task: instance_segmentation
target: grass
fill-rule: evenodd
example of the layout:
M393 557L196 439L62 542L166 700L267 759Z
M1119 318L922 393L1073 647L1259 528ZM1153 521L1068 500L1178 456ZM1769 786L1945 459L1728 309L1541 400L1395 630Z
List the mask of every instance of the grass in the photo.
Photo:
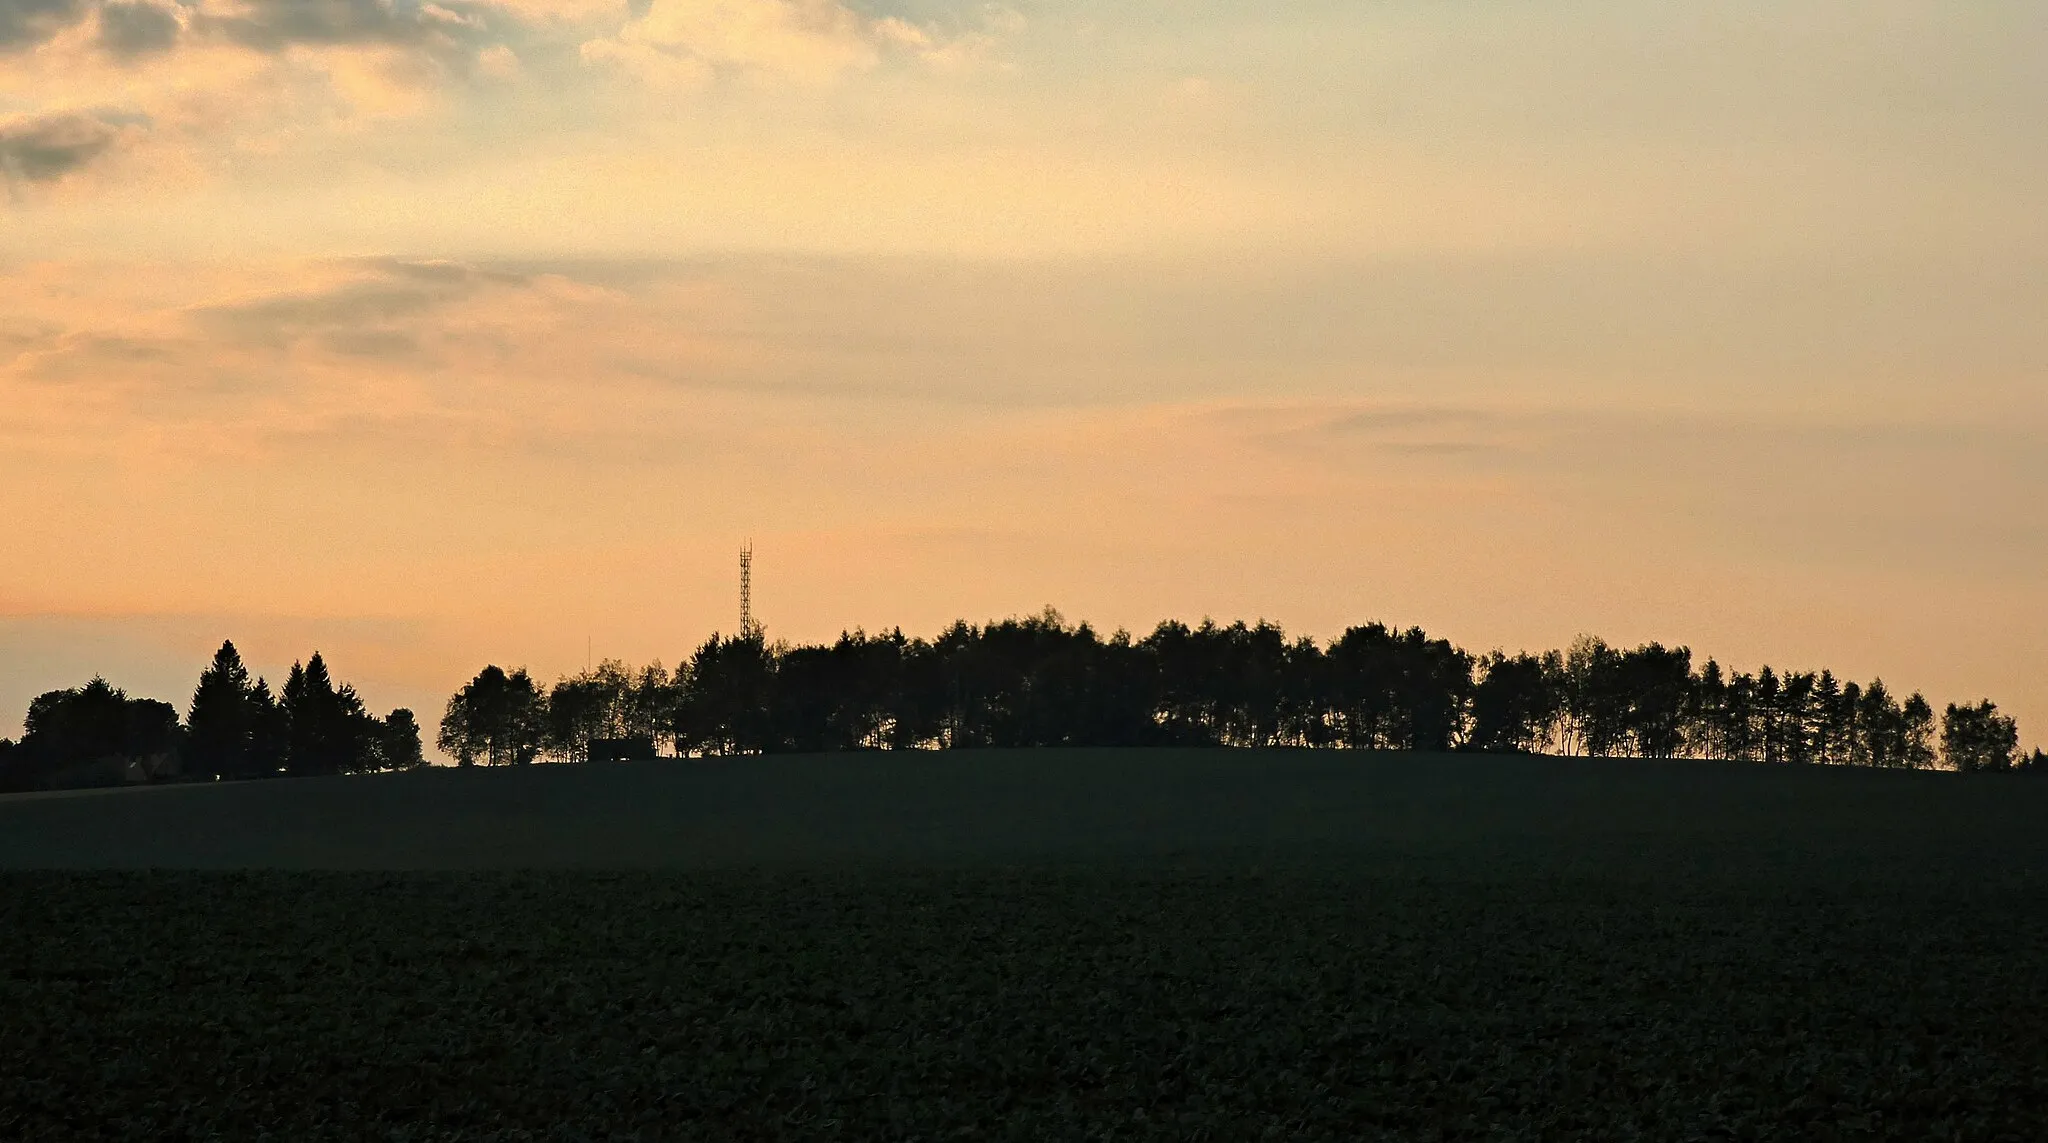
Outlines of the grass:
M0 1030L0 1138L949 1139L2048 1139L2048 986L2039 968L2048 935L2048 783L1538 760L1047 754L894 762L845 759L290 783L0 802ZM71 841L35 870L23 847L69 826ZM94 832L69 815L96 804L122 827Z

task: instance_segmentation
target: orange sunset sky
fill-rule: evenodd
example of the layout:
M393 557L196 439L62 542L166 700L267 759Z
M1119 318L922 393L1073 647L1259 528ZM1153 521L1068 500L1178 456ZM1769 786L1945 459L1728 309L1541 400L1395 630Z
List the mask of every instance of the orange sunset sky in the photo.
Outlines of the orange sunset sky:
M447 694L489 660L553 678L594 656L673 662L736 619L736 545L755 541L755 605L771 636L799 639L1038 611L1143 631L1163 617L1267 618L1321 638L1368 619L1419 625L1475 650L1560 647L1579 633L1684 644L1735 667L1825 668L1945 702L1991 697L2020 718L2023 746L2048 741L2048 4L1986 3L1133 3L751 0L0 0L0 734L15 734L30 696L92 676L185 706L206 656L228 635L272 682L316 647L377 711L410 704L431 732Z

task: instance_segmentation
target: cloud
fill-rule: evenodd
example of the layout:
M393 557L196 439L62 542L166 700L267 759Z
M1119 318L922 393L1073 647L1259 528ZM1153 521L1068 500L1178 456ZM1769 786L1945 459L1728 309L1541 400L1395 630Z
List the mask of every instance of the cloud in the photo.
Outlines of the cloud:
M1357 432L1375 433L1399 429L1470 427L1493 424L1500 419L1498 413L1461 407L1419 405L1378 407L1351 412L1331 420L1323 426L1325 431L1336 433Z
M208 13L202 17L203 27L251 50L275 54L296 45L325 46L359 46L374 45L453 50L482 41L487 35L487 26L480 9L463 3L421 3L416 0L242 0L226 14Z
M1376 453L1419 458L1501 458L1550 439L1572 423L1572 414L1557 410L1490 408L1459 404L1310 402L1302 404L1229 405L1203 410L1197 418L1223 426L1227 432L1264 442L1267 447L1291 453L1360 455Z
M0 52L39 44L83 18L87 6L80 0L0 0Z
M143 0L109 0L100 7L98 44L104 50L117 58L128 59L165 52L174 46L182 27L177 8Z
M722 74L816 84L875 66L887 52L905 53L937 66L954 66L985 51L999 32L1014 29L1015 15L1006 8L992 7L983 30L951 39L897 17L868 17L834 0L653 0L642 16L627 22L615 37L594 39L583 44L582 55L587 63L616 66L652 81L680 85L700 84Z
M512 272L479 268L462 262L438 259L407 259L392 257L375 257L354 260L351 264L386 277L448 285L471 285L488 282L516 285L526 283L526 275Z
M602 24L615 27L631 13L643 13L647 6L645 0L492 0L497 7L513 12L525 24Z
M135 117L107 113L61 112L0 120L0 176L11 182L50 183L94 161L116 144L125 131L137 125Z
M410 355L418 349L418 337L406 325L419 316L466 299L492 285L523 285L526 279L514 274L482 270L456 262L367 259L348 264L357 270L357 275L318 287L193 308L188 313L204 327L241 342L279 348L310 338L330 351L349 356L390 358Z

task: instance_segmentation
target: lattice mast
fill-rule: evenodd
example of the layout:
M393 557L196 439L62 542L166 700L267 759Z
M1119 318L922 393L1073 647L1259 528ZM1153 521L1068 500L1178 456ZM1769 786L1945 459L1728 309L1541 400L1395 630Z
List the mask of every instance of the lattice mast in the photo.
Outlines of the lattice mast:
M745 541L740 548L740 619L739 636L744 639L753 637L757 632L751 610L751 568L752 562L751 541Z

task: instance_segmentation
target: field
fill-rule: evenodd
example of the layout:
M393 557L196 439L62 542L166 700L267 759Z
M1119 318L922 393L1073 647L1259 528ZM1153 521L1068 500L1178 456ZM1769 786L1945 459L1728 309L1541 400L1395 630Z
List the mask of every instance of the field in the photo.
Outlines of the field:
M1047 752L902 758L802 758L404 775L0 799L0 1138L1403 1139L2048 1139L2048 783L2020 779L1642 762L1274 753Z

